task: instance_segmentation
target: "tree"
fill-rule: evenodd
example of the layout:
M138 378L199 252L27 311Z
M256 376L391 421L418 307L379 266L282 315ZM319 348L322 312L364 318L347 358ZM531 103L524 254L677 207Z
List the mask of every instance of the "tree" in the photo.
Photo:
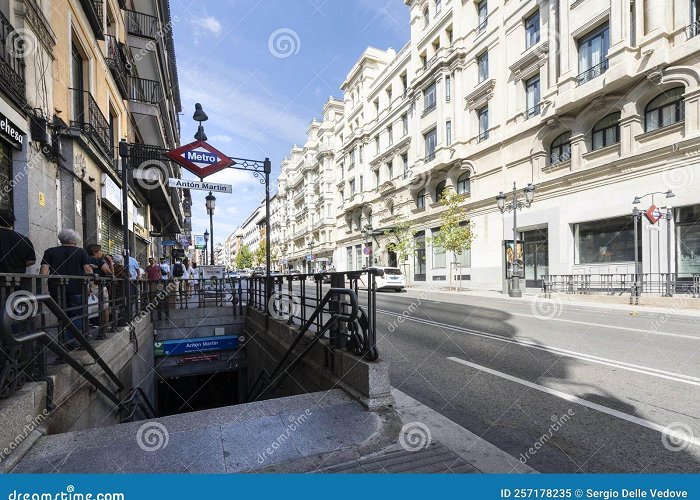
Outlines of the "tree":
M438 233L431 240L433 246L447 252L452 253L452 261L456 262L456 255L467 251L471 248L471 244L474 237L473 230L473 224L467 220L467 211L464 205L465 196L457 193L453 190L449 190L444 193L441 198L440 203L445 209L440 216L441 225ZM450 272L450 282L452 279L452 272Z
M254 255L254 261L256 266L263 266L266 262L266 241L262 240L256 249Z
M244 244L240 247L235 259L236 269L244 269L252 267L253 263L253 256L248 246Z
M398 263L403 263L408 257L414 255L415 251L415 238L414 240L415 231L413 231L409 222L403 215L397 215L395 226L385 233L390 237L391 241L387 245L388 250L397 254Z

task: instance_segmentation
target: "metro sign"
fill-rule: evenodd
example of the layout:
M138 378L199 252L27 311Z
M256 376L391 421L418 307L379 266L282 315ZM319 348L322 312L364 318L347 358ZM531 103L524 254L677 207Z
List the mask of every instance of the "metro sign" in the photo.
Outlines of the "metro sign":
M662 214L660 210L654 205L652 205L645 213L646 218L647 218L652 225L656 224L662 217Z
M197 176L202 179L224 169L233 165L234 161L204 141L196 141L165 153L166 156Z

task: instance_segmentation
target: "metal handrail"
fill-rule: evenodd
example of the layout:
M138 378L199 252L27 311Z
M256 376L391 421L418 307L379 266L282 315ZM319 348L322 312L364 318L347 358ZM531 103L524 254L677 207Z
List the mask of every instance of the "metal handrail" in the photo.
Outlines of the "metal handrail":
M78 127L92 139L96 144L108 157L112 158L112 151L113 147L111 143L109 123L107 119L100 109L99 106L91 93L85 90L73 88L68 88L74 101L80 103L80 107L74 110L71 122L71 126Z
M11 51L14 42L19 40L17 33L7 17L0 12L0 85L16 103L23 107L26 101L25 63L22 54L16 54ZM14 35L15 39L11 39Z
M607 71L609 67L609 61L606 57L602 62L586 70L579 74L576 78L577 86L583 85L585 83L601 75Z
M126 19L127 33L153 39L157 39L161 31L160 22L157 17L144 13L128 9L124 9Z

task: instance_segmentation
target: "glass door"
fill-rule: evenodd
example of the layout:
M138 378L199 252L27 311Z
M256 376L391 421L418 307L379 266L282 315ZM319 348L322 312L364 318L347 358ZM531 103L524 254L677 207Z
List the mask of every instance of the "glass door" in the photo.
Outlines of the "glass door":
M546 229L523 232L524 246L524 260L526 287L538 288L542 286L542 277L548 274L548 230Z

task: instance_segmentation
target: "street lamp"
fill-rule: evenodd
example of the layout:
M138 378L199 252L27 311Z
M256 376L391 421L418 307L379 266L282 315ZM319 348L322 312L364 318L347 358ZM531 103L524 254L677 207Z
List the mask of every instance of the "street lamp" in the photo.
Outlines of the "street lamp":
M312 239L308 244L309 252L309 265L308 263L309 275L312 271L313 249L315 244L313 240Z
M209 236L209 232L205 230L204 237L205 243L204 256L203 260L206 264L207 257L207 255Z
M212 242L210 253L210 265L214 265L214 253L213 222L213 216L215 208L216 202L216 197L210 191L205 199L207 212L210 218L210 234Z
M197 141L206 141L207 139L202 122L207 121L209 116L204 112L200 103L195 103L195 112L193 115L193 119L199 123L198 130L194 137Z
M517 211L526 208L530 208L533 201L536 188L533 184L528 183L527 187L523 189L524 201L518 200L518 195L515 181L513 184L512 199L512 203L506 204L506 195L501 191L496 198L498 208L502 214L506 212L513 211L513 258L512 267L511 286L509 292L509 297L522 297L522 292L520 289L519 264L517 254Z

